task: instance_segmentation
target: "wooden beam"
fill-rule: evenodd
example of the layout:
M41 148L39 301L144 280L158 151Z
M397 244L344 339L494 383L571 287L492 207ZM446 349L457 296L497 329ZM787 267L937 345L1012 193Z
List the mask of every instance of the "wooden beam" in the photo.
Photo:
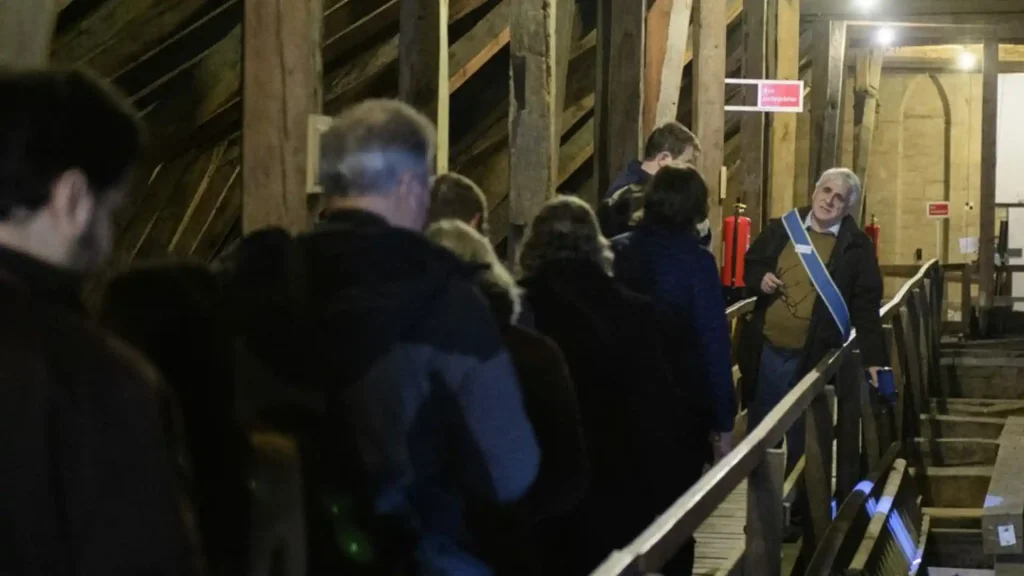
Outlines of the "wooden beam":
M693 0L655 0L647 15L646 48L644 82L643 134L649 134L658 126L677 119L680 94L690 32L690 23Z
M774 114L771 118L770 181L766 218L778 217L793 208L793 192L796 180L796 152L797 114ZM800 0L776 0L776 50L775 77L784 80L798 80L800 69Z
M509 257L514 259L521 234L555 191L557 185L559 146L558 120L559 114L555 103L561 101L557 93L557 82L555 77L557 42L556 36L558 0L512 0L510 73L511 77L509 109L509 208L510 234L508 243Z
M803 16L808 19L827 20L863 20L912 21L919 18L950 17L980 15L1024 15L1024 6L1015 0L889 0L879 3L878 8L873 10L858 9L855 2L844 0L803 0Z
M996 192L996 165L998 118L998 70L999 54L997 41L991 40L984 43L982 102L981 169L979 243L980 288L978 301L980 326L983 335L987 333L988 321L988 311L992 306L994 279L995 208Z
M641 137L641 120L643 101L643 82L645 3L640 1L598 0L598 27L597 31L598 65L596 96L595 145L595 179L598 191L602 196L616 175L639 156Z
M401 0L399 42L399 95L402 100L417 108L435 123L437 130L436 168L439 174L448 170L449 136L448 11L448 0Z
M869 158L876 124L879 92L884 51L880 47L858 51L856 59L854 115L854 171L860 179L862 187L861 207L853 213L860 215L861 223L868 222L868 203L867 199Z
M564 126L564 114L567 103L567 87L570 62L572 57L573 35L578 12L575 0L557 0L556 7L556 30L555 71L557 100L555 101L557 120L557 134L561 134Z
M1024 43L1024 19L1016 16L1004 16L986 24L969 24L964 21L965 16L951 17L952 21L944 24L934 23L885 23L894 28L896 34L891 46L895 47L906 46L921 46L943 44L980 44L989 39L996 40L1005 44L1015 44ZM849 38L851 45L859 47L877 43L878 22L849 22Z
M509 24L512 0L504 0L496 6L467 33L451 47L449 55L449 66L455 69L450 74L449 89L452 93L461 86L509 42L510 36Z
M841 107L846 41L846 22L816 22L813 31L811 130L811 158L809 164L809 182L815 183L823 171L838 165L840 159Z
M741 130L743 141L743 159L744 173L742 194L746 208L746 212L751 221L751 235L755 236L759 233L764 222L763 199L764 190L765 114L758 112L745 112L742 117ZM764 79L766 75L766 0L745 0L743 9L745 49L744 75L745 79ZM754 89L745 92L747 106L757 106L757 93Z
M0 63L10 66L39 67L49 62L52 42L57 15L61 7L57 0L4 0L0 5Z
M699 162L700 171L705 177L709 190L710 215L713 237L713 250L717 257L721 251L721 227L722 205L720 198L720 173L725 160L725 110L726 36L726 5L718 0L696 0L697 10L694 20L694 62L692 79L693 87L693 126L702 146L702 153Z
M1021 489L1020 481L1024 473L1024 417L1014 416L1008 418L999 438L999 449L987 495L981 521L983 537L983 548L987 555L1024 555L1024 493Z
M268 226L280 226L295 232L305 228L308 222L306 179L309 116L319 112L322 100L321 40L322 36L322 0L292 0L288 9L264 0L246 0L243 31L243 83L242 181L243 192L242 226L245 233Z

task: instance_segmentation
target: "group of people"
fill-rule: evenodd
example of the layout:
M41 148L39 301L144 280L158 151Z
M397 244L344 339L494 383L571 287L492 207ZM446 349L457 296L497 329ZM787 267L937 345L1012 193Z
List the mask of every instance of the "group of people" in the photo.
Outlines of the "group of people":
M429 119L397 100L366 100L339 114L321 139L319 223L298 238L276 229L251 234L213 263L132 269L111 281L95 318L80 304L81 283L112 254L113 216L132 186L145 145L137 114L114 89L80 71L0 72L0 377L0 573L25 574L241 574L248 550L246 502L257 483L246 479L245 431L260 426L302 431L303 472L324 478L305 478L307 518L329 495L327 532L309 534L310 542L345 543L341 555L353 574L589 574L612 550L625 546L730 450L736 408L729 329L714 257L709 250L708 187L693 163L701 148L693 134L676 122L657 128L648 140L644 159L630 165L596 211L579 198L557 194L532 220L511 262L501 262L488 238L487 195L468 178L454 173L434 175L435 131ZM741 363L753 427L841 337L783 230L774 222L758 237L747 256L746 281L760 297ZM800 217L850 309L867 366L885 366L877 312L882 287L873 251L849 215L860 185L848 170L825 173ZM321 485L338 477L337 460L356 488L354 508ZM692 573L693 540L661 571L668 575ZM369 535L363 542L340 524L342 516ZM258 394L251 391L254 373L272 374ZM789 459L795 464L803 437L793 434Z

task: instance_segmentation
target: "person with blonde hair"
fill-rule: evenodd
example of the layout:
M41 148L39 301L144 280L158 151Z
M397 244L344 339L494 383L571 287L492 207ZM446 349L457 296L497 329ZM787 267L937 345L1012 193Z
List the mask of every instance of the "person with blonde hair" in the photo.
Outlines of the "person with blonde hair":
M674 446L664 441L672 436L665 432L678 415L671 412L674 394L657 314L651 301L620 286L611 276L612 255L590 206L575 197L561 196L547 202L527 229L519 256L521 283L534 313L536 329L558 343L565 356L577 393L592 472L587 497L572 513L560 519L557 527L545 533L550 573L588 574L614 549L624 547L665 509L664 503L650 496L661 493L661 465Z
M563 514L578 504L583 497L588 479L588 464L576 395L565 360L557 344L547 337L515 323L521 310L522 292L509 271L499 260L490 242L467 223L453 219L445 219L431 225L426 231L427 238L446 248L463 261L482 266L477 279L478 285L490 303L492 312L519 378L527 414L536 433L542 456L540 472L525 501L529 525ZM522 538L532 543L517 549L537 549L541 544L530 529L515 534L506 517L499 520L505 527L489 527L483 531L492 536L500 534L502 538Z

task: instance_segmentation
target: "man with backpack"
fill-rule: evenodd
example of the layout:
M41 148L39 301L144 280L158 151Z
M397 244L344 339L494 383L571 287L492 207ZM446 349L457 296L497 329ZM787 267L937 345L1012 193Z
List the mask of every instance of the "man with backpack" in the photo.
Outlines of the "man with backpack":
M662 166L694 163L699 157L701 149L698 139L689 129L677 122L667 122L653 131L646 141L643 160L632 160L606 191L598 209L598 215L603 233L608 239L628 232L639 222L642 216L644 188L653 176ZM710 241L710 226L703 222L698 225L705 247Z
M475 285L477 271L421 235L428 213L435 149L434 128L426 118L402 102L369 99L343 112L322 137L320 179L323 192L323 220L316 231L300 239L313 309L320 311L315 326L321 373L330 377L330 409L336 410L361 459L375 514L401 526L411 533L418 572L430 574L487 575L496 572L483 558L469 523L467 510L512 503L524 497L537 475L540 457L534 433L525 414L516 376L488 307Z

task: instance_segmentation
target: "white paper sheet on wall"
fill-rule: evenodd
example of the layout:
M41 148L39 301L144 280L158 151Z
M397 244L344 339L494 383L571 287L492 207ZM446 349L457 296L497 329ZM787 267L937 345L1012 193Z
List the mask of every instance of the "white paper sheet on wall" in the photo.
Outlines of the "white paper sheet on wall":
M978 253L979 241L978 237L959 238L960 254L965 255Z

